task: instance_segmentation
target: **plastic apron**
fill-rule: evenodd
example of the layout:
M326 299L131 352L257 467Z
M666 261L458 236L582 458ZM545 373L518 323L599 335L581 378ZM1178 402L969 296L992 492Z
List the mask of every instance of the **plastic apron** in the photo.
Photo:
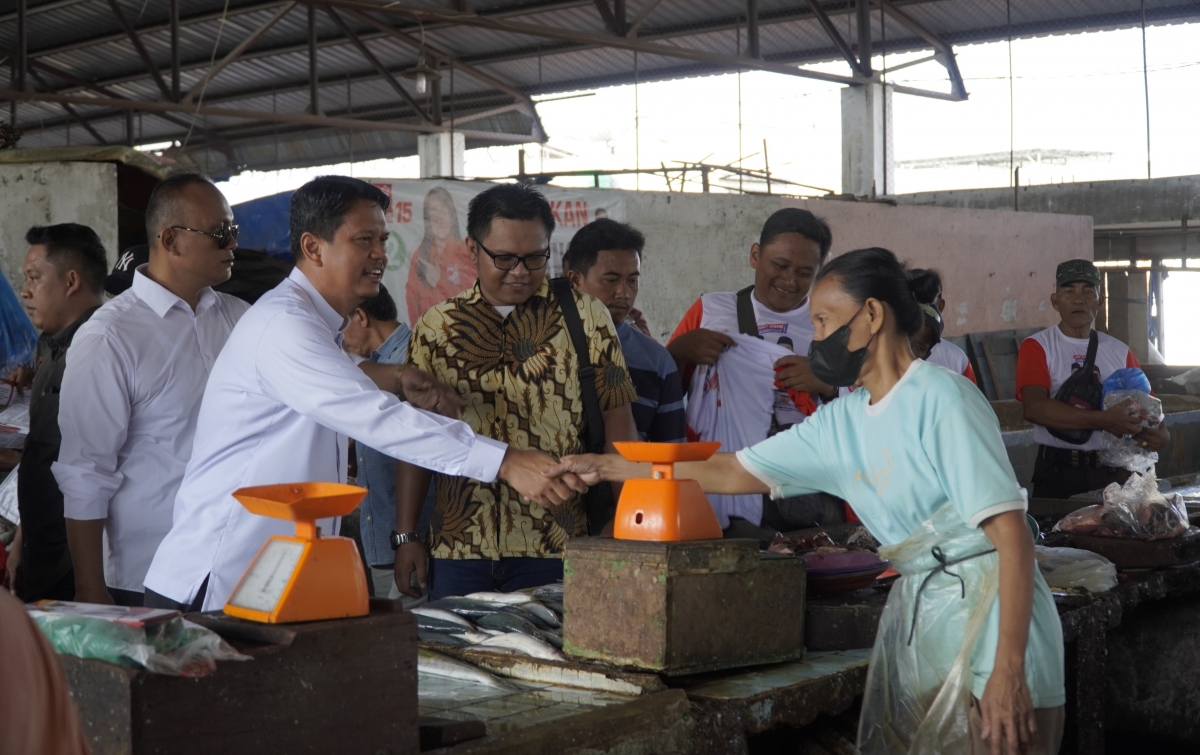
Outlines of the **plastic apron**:
M971 751L968 717L973 678L971 662L998 591L999 561L992 544L980 529L968 527L954 506L946 504L900 544L879 550L902 576L891 589L881 620L870 662L858 735L859 750L866 755L931 755Z

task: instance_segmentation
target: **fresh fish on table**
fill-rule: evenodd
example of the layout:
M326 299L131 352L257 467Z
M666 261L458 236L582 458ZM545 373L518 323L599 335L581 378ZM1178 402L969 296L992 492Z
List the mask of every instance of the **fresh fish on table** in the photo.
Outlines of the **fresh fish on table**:
M558 650L549 644L527 635L519 633L509 633L490 638L478 644L476 649L489 649L496 648L514 650L520 654L540 659L566 661L565 656Z
M417 615L416 617L418 629L430 632L443 633L451 633L460 634L466 631L471 631L466 629L458 622L447 621L439 618Z
M561 622L558 616L549 608L538 601L535 601L518 606L523 610L533 615L552 628L557 628L561 626Z
M474 666L424 648L418 648L418 670L419 674L455 679L461 681L474 683L502 690L513 690L517 688L502 681L493 675Z
M530 621L519 616L506 613L498 613L478 618L477 623L480 628L498 629L508 632L519 632L540 639L544 636Z
M509 604L499 603L454 596L443 598L425 605L425 607L449 611L470 618L475 618L511 608Z
M462 635L425 630L418 627L418 639L423 642L459 648L460 647L468 647L475 643L468 642Z
M547 633L543 633L544 639L552 646L560 650L563 648L563 640L561 634Z
M530 602L534 600L533 596L523 593L517 592L511 593L489 592L477 592L466 595L466 598L493 602L511 605L517 605Z
M428 618L459 625L465 630L474 630L475 626L468 620L451 611L433 608L426 605L417 607L412 609L412 613L420 617Z
M553 583L535 589L532 593L533 597L540 599L544 599L548 598L560 602L563 600L564 588L563 583Z

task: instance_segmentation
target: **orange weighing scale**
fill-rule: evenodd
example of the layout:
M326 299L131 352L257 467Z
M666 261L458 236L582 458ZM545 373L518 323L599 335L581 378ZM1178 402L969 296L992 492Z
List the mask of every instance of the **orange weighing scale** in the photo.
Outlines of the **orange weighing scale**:
M691 479L676 479L674 471L674 463L707 460L720 448L720 442L666 443L636 442L614 442L616 449L626 460L652 463L651 478L632 478L624 483L615 516L614 537L618 539L669 542L722 538L723 534L712 507L698 483Z
M347 515L353 512L367 492L364 488L339 483L304 482L241 488L232 494L251 513L296 522L295 537L275 535L266 541L234 590L223 610L226 615L262 623L282 623L365 616L369 611L369 596L363 564L354 541L346 537L321 536L315 520Z

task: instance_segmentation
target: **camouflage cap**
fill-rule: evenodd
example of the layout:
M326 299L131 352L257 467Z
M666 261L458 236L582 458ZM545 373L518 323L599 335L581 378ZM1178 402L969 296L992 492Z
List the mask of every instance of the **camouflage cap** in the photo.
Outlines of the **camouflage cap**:
M1082 259L1076 259L1059 264L1056 271L1056 287L1060 287L1077 282L1084 282L1099 286L1101 282L1100 273L1094 264L1090 261Z

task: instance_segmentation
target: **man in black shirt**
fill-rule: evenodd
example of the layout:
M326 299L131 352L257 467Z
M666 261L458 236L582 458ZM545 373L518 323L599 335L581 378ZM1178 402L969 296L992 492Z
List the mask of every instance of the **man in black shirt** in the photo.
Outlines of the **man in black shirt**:
M29 247L24 263L24 281L19 294L34 325L41 330L30 404L30 429L17 475L18 506L21 521L9 566L10 586L20 599L31 601L46 598L68 600L74 598L74 578L67 541L63 510L63 498L50 467L57 460L61 439L58 423L59 392L66 364L66 354L75 333L103 302L106 252L96 233L90 227L71 223L31 228L25 236Z

